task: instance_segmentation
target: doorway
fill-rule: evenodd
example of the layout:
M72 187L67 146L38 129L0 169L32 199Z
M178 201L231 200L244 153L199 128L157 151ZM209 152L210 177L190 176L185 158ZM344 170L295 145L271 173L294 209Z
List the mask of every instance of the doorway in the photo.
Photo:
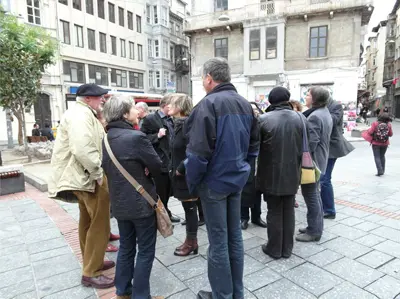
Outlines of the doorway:
M51 128L52 124L51 110L50 103L50 99L49 95L43 93L39 93L36 101L34 104L35 122L39 124L40 128L44 128L45 123L48 123Z

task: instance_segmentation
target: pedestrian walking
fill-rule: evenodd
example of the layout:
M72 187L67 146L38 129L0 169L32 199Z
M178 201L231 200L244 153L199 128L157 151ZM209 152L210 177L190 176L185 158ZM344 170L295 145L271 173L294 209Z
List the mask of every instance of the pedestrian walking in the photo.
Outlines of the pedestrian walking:
M103 143L103 164L104 170L109 180L110 197L113 214L117 221L120 235L120 248L118 253L115 277L116 294L118 299L135 299L150 298L150 276L155 255L155 247L157 235L157 226L155 213L153 208L146 200L123 175L113 162ZM145 134L138 130L134 130L134 125L138 123L138 112L133 101L127 97L120 95L114 95L104 106L104 114L107 124L107 139L111 150L118 161L127 172L157 201L156 188L152 176L160 174L162 162ZM138 246L138 252L136 256L136 246Z
M83 269L82 284L100 289L114 287L114 280L105 276L101 272L116 266L113 261L104 261L105 252L110 233L110 204L107 179L104 175L101 165L102 157L102 141L105 134L102 124L98 121L97 114L103 102L103 95L108 94L106 90L94 84L85 84L78 87L76 105L67 110L59 127L57 137L54 146L51 162L52 172L48 180L49 198L61 198L65 200L77 199L80 211L79 228L79 238L83 261Z
M256 159L252 159L250 165L251 169L249 177L242 191L241 196L241 226L242 230L246 230L248 227L248 223L250 219L250 215L249 210L251 210L251 217L252 223L259 227L266 228L267 224L261 218L261 193L256 187L256 181L255 177L256 171ZM258 106L255 102L250 102L255 116L259 120L260 115L264 113Z
M269 101L271 104L267 109L265 114L260 116L260 152L258 160L257 177L257 188L262 191L268 206L267 219L268 242L262 246L263 252L273 258L278 259L282 257L289 258L292 254L295 225L295 213L294 208L295 196L298 190L301 174L301 162L303 151L303 123L306 123L306 119L301 113L295 112L289 102L290 97L290 93L285 87L276 87L269 93Z
M155 112L144 117L141 127L141 131L146 134L163 163L162 164L162 172L154 177L158 195L163 203L165 208L170 216L171 222L180 222L179 218L172 215L171 211L168 208L168 202L172 192L171 187L171 180L169 174L169 168L171 155L170 148L170 144L173 133L173 123L172 118L168 116L169 103L170 99L170 95L165 95L160 102L160 109Z
M377 170L376 176L381 176L385 174L386 159L385 156L388 147L390 143L388 138L393 136L393 131L391 123L391 119L388 113L383 113L379 116L377 121L373 122L371 126L364 135L364 137L367 141L371 142L374 158Z
M309 150L316 164L322 175L326 172L329 154L329 147L333 124L332 118L327 107L330 96L329 91L321 87L313 87L308 92L306 96L306 105L309 109L302 114L307 117L308 130L309 134ZM323 211L320 191L319 188L319 180L315 183L301 185L302 192L307 208L307 227L299 229L300 234L296 236L296 241L307 242L319 241L323 232Z
M344 114L342 105L338 102L330 98L327 106L332 118L333 125L329 147L329 157L325 173L320 177L321 193L321 197L324 213L324 219L335 219L336 213L334 199L334 192L332 182L332 173L337 159L346 156L355 149L343 136L343 116Z
M207 228L209 242L208 259L208 275L212 292L199 291L198 298L216 298L220 299L237 298L244 298L243 277L243 270L244 252L240 221L241 215L241 206L240 201L241 193L250 173L250 166L248 161L256 159L259 147L258 124L257 120L248 101L239 95L231 82L231 72L227 61L223 58L212 58L204 64L202 73L203 85L207 94L195 107L188 119L186 131L189 137L189 143L187 149L186 176L189 192L193 193L197 190L201 200Z
M189 191L186 181L185 174L186 172L184 162L186 159L186 150L188 141L185 134L184 129L185 122L193 108L193 106L191 98L184 94L173 94L170 101L169 114L174 120L174 135L171 144L171 168L170 173L172 184L173 196L181 201L185 212L186 228L186 238L183 244L175 249L174 254L178 256L186 256L192 253L197 254L198 252L198 244L197 239L198 223L197 208L198 194L189 192Z

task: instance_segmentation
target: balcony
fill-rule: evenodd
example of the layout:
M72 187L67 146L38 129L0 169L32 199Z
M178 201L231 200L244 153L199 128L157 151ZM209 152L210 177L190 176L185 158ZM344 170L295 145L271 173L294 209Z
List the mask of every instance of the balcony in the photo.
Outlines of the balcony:
M189 73L189 65L187 59L186 61L181 59L182 58L177 58L175 62L175 71L180 74L185 75Z

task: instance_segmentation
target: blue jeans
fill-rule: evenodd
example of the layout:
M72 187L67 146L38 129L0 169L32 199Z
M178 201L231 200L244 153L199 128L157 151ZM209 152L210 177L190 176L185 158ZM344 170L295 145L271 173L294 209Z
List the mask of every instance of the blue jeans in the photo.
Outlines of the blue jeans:
M199 189L200 196L207 229L209 242L208 257L208 275L214 299L244 299L244 294L243 279L244 253L241 226L241 196L240 192L229 194L220 194L210 189L203 184Z
M301 185L302 194L304 198L307 208L307 223L308 225L306 229L308 234L314 236L321 236L323 231L323 211L321 198L319 188L319 181L318 183Z
M155 248L157 233L156 217L154 215L149 217L135 220L118 220L118 224L120 236L120 246L116 266L115 278L116 294L120 296L132 294L132 299L147 299L151 298L150 291L150 284L149 280L155 255ZM139 250L135 267L136 244ZM137 275L135 276L135 271Z
M325 174L321 175L320 181L321 187L321 196L323 207L324 213L335 215L336 214L334 200L334 192L331 180L332 176L332 172L335 165L335 163L337 159L335 158L329 158Z

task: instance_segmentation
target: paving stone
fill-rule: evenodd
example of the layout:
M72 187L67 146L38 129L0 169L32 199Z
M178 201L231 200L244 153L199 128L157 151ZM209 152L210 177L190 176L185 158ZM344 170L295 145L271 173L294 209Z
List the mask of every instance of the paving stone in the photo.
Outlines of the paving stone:
M203 274L192 278L184 282L187 287L189 287L192 292L196 294L201 290L207 291L211 291L211 287L209 283L208 274L206 273Z
M0 218L0 224L2 225L6 223L16 223L14 224L20 223L17 220L14 216L10 216L8 217Z
M170 299L196 299L197 297L198 296L189 289L186 290L181 292L180 292L169 297L167 298Z
M365 288L368 291L374 294L379 298L382 299L391 299L396 297L400 292L400 281L392 277L388 276L384 276L370 285Z
M61 299L59 298L65 299L69 299L86 298L94 294L94 289L85 287L81 285L70 289L64 290L60 292L52 294L43 298L48 299Z
M250 291L245 288L244 291L244 299L257 299Z
M181 241L177 239L173 236L166 238L159 236L156 241L156 249L167 246L174 246L176 247L180 245L181 243ZM174 234L175 236L175 232L174 230Z
M323 248L322 246L312 242L308 243L304 242L295 242L294 244L293 253L302 258L305 258L315 254L324 250L324 246Z
M1 240L0 245L0 249L3 249L11 247L18 245L24 244L25 243L23 238L19 237L13 237L9 238Z
M324 243L324 247L334 251L350 258L354 259L371 251L372 249L360 244L353 241L351 241L345 238L340 237L333 240Z
M33 279L25 281L21 282L16 281L18 282L17 283L13 285L0 289L0 298L3 299L9 299L14 298L19 295L34 291L35 291L35 283Z
M19 224L20 223L16 223L13 222L9 223L5 223L1 224L0 229L0 240L2 239L6 239L11 237L18 236L22 237L22 230Z
M266 264L274 260L274 259L269 256L263 252L261 246L259 246L247 251L246 250L246 254L250 256L255 259L261 263Z
M32 262L34 262L50 258L67 254L74 254L69 246L65 246L63 247L62 247L54 249L47 251L34 254L30 256Z
M283 278L282 277L282 276L271 270L267 268L258 271L250 274L244 277L244 285L248 290L252 292L263 287L276 281Z
M45 242L39 242L33 243L28 245L28 250L30 254L33 254L50 250L57 248L63 247L67 245L66 241L63 237L59 237L54 239L48 240Z
M0 210L0 219L3 219L8 217L12 217L14 216L12 211L11 209L7 209L5 210Z
M325 267L326 270L362 288L363 288L378 279L384 275L380 272L351 259L347 258L342 259L337 261ZM351 271L348 270L351 269Z
M37 295L36 291L31 291L33 292L30 292L18 295L12 299L33 299L40 298ZM97 297L95 298L97 299Z
M28 232L38 230L43 230L52 228L56 228L55 224L54 223L49 217L44 217L46 218L41 218L30 221L20 223L21 227L22 227L23 231Z
M25 236L25 240L27 244L33 244L31 243L41 242L46 243L42 241L45 241L57 238L61 236L61 234L58 228L53 228L49 229L43 230L28 232Z
M400 280L400 259L396 259L398 258L395 259L380 267L378 270L382 272Z
M262 238L256 236L246 240L244 243L244 250L246 251L252 249L256 247L261 247L261 245L266 243L266 240Z
M76 269L80 269L80 266L75 256L71 253L65 255L54 257L48 259L35 262L32 263L36 279L38 280L46 278L62 273L68 272Z
M255 292L254 293L258 299L294 299L292 298L301 299L313 299L318 298L310 293L306 291L290 281L286 279L282 279L275 282Z
M351 226L351 227L364 222L365 221L359 218L353 217L349 217L344 219L343 219L339 221L340 223L345 225L347 226Z
M325 230L322 235L320 241L319 240L316 244L320 245L326 243L326 242L334 239L338 237L338 235L337 235L326 230Z
M368 216L372 213L359 210L352 208L348 207L341 210L341 213L343 213L349 216L354 217L363 218Z
M176 247L177 246L164 246L166 247L158 248L156 251L156 256L157 260L161 262L164 266L170 266L181 262L187 260L197 257L198 256L192 254L188 256L184 257L175 256L173 253ZM200 248L205 247L204 245Z
M11 246L13 247L8 247L1 249L0 250L0 257L5 256L9 254L14 254L20 252L27 251L27 246L24 244L19 244L21 245Z
M33 200L29 198L25 198L25 199L16 200L12 201L9 202L9 206L10 208L18 206L27 205L35 204L37 203Z
M354 240L366 235L367 233L361 230L341 224L339 224L337 225L327 229L328 231L333 233L339 236L341 236L351 240Z
M16 219L20 222L30 221L33 220L41 218L46 218L47 216L47 214L43 211L34 211L36 212L31 212L14 214Z
M400 206L392 205L388 205L382 208L381 209L385 211L392 212L398 212L400 210Z
M249 274L260 270L266 267L265 266L265 265L259 262L253 258L247 255L244 255L244 271L243 275L245 276Z
M285 276L285 277L304 289L318 297L319 296L329 290L342 281L340 278L324 270L309 263L305 263L282 274Z
M388 227L380 226L380 227L375 229L369 232L371 233L378 236L383 236L387 239L389 239L398 243L400 243L400 233L398 230Z
M8 272L0 273L0 289L16 284L18 282L22 282L30 280L33 280L33 273L31 268L29 265L27 266L9 271Z
M243 231L242 229L242 237L244 241L254 237L254 235L248 231L247 230Z
M154 296L163 296L166 298L171 295L175 294L187 289L184 283L179 280L174 274L170 272L167 268L157 261L154 261L153 268L151 273L150 282L153 297Z
M397 243L390 240L387 240L373 247L375 249L386 253L399 258L400 256L400 243Z
M364 220L376 223L380 223L382 221L386 219L387 218L380 215L376 214L372 214L368 216L363 218Z
M370 252L365 255L358 258L357 261L376 269L377 268L395 258L391 256L381 252L375 250Z
M179 263L173 265L167 268L171 271L171 272L181 280L186 280L192 278L192 277L200 275L207 272L207 262L203 257L199 256L198 257Z
M80 268L75 270L45 278L45 279L38 280L36 284L37 288L40 298L65 290L81 285L81 281L82 273Z
M387 240L379 236L371 234L369 234L355 240L357 242L363 245L368 247L372 247L384 241Z
M348 282L344 282L341 284L336 286L331 290L319 297L319 299L344 299L342 298L351 299L378 299L377 297Z
M21 268L29 265L30 264L28 252L26 251L22 251L24 252L19 252L0 257L0 273L9 271L15 269Z
M306 262L305 260L295 255L293 255L288 259L284 259L284 258L277 260L275 260L267 264L267 268L268 267L278 273L283 273Z
M391 219L386 219L382 221L379 224L389 227L393 228L394 229L400 230L400 222L399 220Z
M322 267L323 267L333 262L342 258L344 256L340 254L335 252L328 249L314 255L307 258L306 259L310 262L317 266Z

